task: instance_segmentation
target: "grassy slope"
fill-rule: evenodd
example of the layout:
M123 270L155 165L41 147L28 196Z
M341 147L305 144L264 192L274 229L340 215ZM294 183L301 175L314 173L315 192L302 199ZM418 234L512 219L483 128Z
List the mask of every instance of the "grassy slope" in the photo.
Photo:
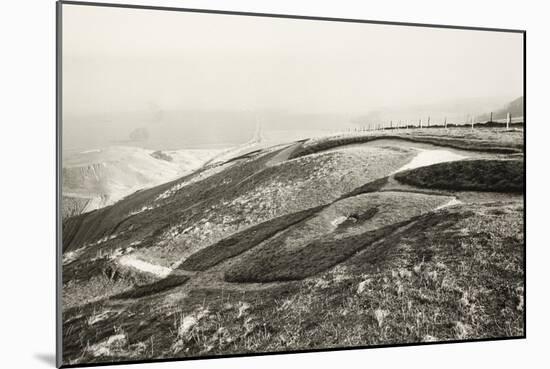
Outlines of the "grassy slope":
M187 258L180 266L181 269L196 271L203 271L225 260L236 256L252 248L263 241L273 236L277 233L306 219L314 214L324 206L321 206L290 214L256 225L233 235L203 249Z
M141 258L156 264L171 267L180 260L233 234L243 231L260 223L332 202L340 196L344 196L359 185L382 176L404 164L410 156L409 152L372 148L357 155L336 153L310 156L281 163L274 166L266 166L281 150L254 156L250 159L228 166L223 170L196 182L192 182L195 175L187 176L178 181L155 188L138 192L113 206L67 220L64 224L64 238L66 250L73 252L92 242L78 257L78 261L64 265L64 295L68 304L84 303L110 295L110 288L116 294L128 289L128 283L118 279L114 281L103 277L114 269L116 274L124 273L124 270L111 261L111 254L131 249ZM158 207L130 216L129 211L152 204ZM177 188L172 195L159 201L154 199L173 188ZM95 245L99 237L104 237L99 244ZM91 294L79 293L79 288ZM378 165L384 158L384 166Z
M112 296L132 289L136 286L146 285L155 282L156 278L151 275L141 273L137 273L128 269L121 268L114 264L99 260L87 261L81 264L77 263L70 265L70 269L66 266L64 267L63 304L64 308L71 308L75 306L81 305L100 300L108 296ZM70 271L71 278L66 277ZM65 272L67 268L69 272Z
M267 290L224 292L217 290L197 289L183 295L162 293L138 300L127 308L98 323L91 324L85 317L102 312L102 303L68 311L65 329L67 343L66 360L103 361L161 357L188 356L301 349L490 337L523 335L523 248L522 227L523 211L521 205L510 203L463 206L421 216L409 228L404 228L366 249L340 266L322 275L299 282L290 282ZM91 343L104 342L109 354L93 357L93 345L84 350L86 337L94 337ZM108 344L106 340L114 334L122 335L123 341ZM104 303L105 312L116 311L120 306ZM183 322L194 322L189 330L181 329Z
M523 184L524 182L523 161L517 160L465 160L438 164L427 167L423 167L395 174L396 179L408 185L438 189L461 191L517 192L522 192L524 188Z
M149 238L144 236L153 229L166 226L185 209L229 189L235 185L234 183L250 176L260 169L274 154L269 154L262 158L237 165L231 166L224 170L222 174L215 174L199 182L191 183L185 187L186 191L178 191L168 199L160 201L161 207L145 212L139 213L134 216L128 216L131 212L153 202L161 194L179 184L188 182L201 173L200 172L185 176L175 181L150 189L137 192L127 197L114 205L76 217L71 218L63 223L63 251L77 248L87 243L92 242L115 232L124 232L132 224L146 226L144 230L142 226L138 233L143 233L143 238ZM153 220L155 224L146 225Z
M183 275L169 275L168 277L152 283L138 286L128 291L122 293L113 297L113 298L117 299L133 299L141 297L148 296L166 291L181 285L188 281L190 277Z
M208 170L207 168L172 182L154 188L136 192L112 206L80 216L70 218L63 222L63 250L72 250L111 234L118 233L117 245L124 244L127 236L124 231L130 231L144 241L144 246L154 243L154 237L150 236L163 227L169 229L171 224L184 221L189 223L195 220L195 212L189 207L213 197L218 198L220 194L238 190L235 185L262 169L266 163L283 149L262 156L255 154L246 156L251 160L237 161L238 165L230 166L223 171L201 181L185 185L185 191L178 191L175 196L161 201L159 208L129 216L129 214L152 202L159 195L170 188L188 181ZM446 130L429 130L429 137L419 132L412 135L405 134L395 137L413 140L430 141L435 140L443 144L449 144L455 141L473 148L497 150L500 146L520 152L524 144L517 136L510 138L504 134L493 134L487 130L477 130L470 132L466 130L459 130L460 134L450 131L450 137L442 137L442 132ZM311 140L303 144L303 148L298 148L290 155L291 159L349 143L368 141L377 138L386 138L391 137L383 134L378 136L359 136L341 137ZM277 173L264 172L266 177L276 178ZM215 201L207 201L211 206ZM301 163L308 166L306 161Z
M292 154L291 158L300 157L327 150L340 146L353 144L364 143L380 139L394 139L413 142L430 144L464 150L506 154L521 153L523 150L523 142L520 136L515 137L511 139L501 140L502 132L498 135L490 135L484 134L479 138L473 138L463 134L450 136L443 135L441 132L446 130L434 130L429 132L435 134L427 134L428 131L400 134L396 134L391 132L361 135L346 135L321 139L313 140Z
M352 235L342 239L328 236L310 242L304 247L290 251L284 250L284 238L277 238L251 256L245 259L234 268L225 273L225 280L231 282L244 283L300 280L318 273L343 261L375 241L389 234L403 224L398 223L356 235Z
M287 349L439 340L512 336L523 335L523 249L522 226L523 210L520 204L504 205L484 205L462 207L423 216L409 227L386 239L346 262L344 266L317 278L297 284L291 292L286 293L280 290L259 293L248 300L254 308L249 313L256 321L257 330L253 336L229 348L236 351ZM229 314L229 331L246 336L246 331ZM361 293L357 293L358 287L363 281L365 287Z
M201 214L191 208L188 212L183 211L199 202L221 195L235 185L236 179L248 177L258 171L275 154L269 154L263 157L226 168L221 174L215 174L203 180L185 185L185 191L177 190L171 198L155 201L158 196L174 188L180 188L180 183L187 183L207 169L154 188L137 192L111 206L67 219L63 223L63 247L65 252L78 250L84 246L83 252L76 261L63 266L64 294L64 305L69 306L84 303L127 290L136 283L151 282L126 277L127 272L110 261L110 255L117 250L131 247L135 249L149 248L163 238L166 231L174 224L189 222L193 223ZM157 203L161 205L157 208L134 215L128 215L134 210L150 203ZM98 240L107 238L112 235L117 236L95 244ZM140 242L136 245L132 245L136 241ZM122 274L123 278L116 278Z
M169 265L231 235L263 222L282 216L329 203L361 184L384 175L406 162L410 154L376 148L369 151L370 155L357 156L346 154L317 155L284 162L277 165L264 167L242 181L233 181L234 187L222 189L202 203L192 209L193 218L184 218L185 212L181 213L179 220L175 219L171 226L160 234L155 245L146 249L146 258L163 265ZM384 166L375 165L384 156L386 161ZM226 172L221 172L223 180L232 180L226 178Z
M375 166L389 151L370 151L368 164L363 158L351 162L346 176L334 175L341 161L328 168L324 156L308 155L265 171L265 163L277 154L237 161L220 173L200 182L183 187L175 195L161 201L162 207L129 217L127 212L153 200L160 194L193 176L156 188L136 193L106 212L94 212L92 218L76 217L68 220L71 249L114 232L118 237L101 243L99 250L106 250L104 255L94 247L84 250L81 260L64 265L64 341L66 362L93 362L329 347L340 346L521 335L523 327L522 285L523 251L522 208L520 204L465 205L430 214L410 213L423 202L406 203L407 194L401 200L391 194L402 207L388 206L388 200L377 204L358 202L352 195L375 192L385 183L385 173L407 160L407 155L396 155L384 161L385 169ZM174 275L162 280L148 279L112 265L107 251L142 240L135 248L148 252L171 228L197 224L207 213L242 224L249 210L269 213L267 230L247 224L240 235L228 241L237 228L230 228L201 240L186 234L191 243L218 244L198 253L189 269L201 271L211 267L228 267L229 280L236 275L239 282L292 280L264 290L237 286L228 290L190 284L187 276ZM274 192L284 183L292 184L305 179L301 190L290 193L257 191L257 187L275 183ZM296 211L337 200L335 205L316 210L302 221ZM181 246L165 244L161 247L164 253L180 255ZM320 229L338 215L348 219L334 228ZM293 230L280 231L283 224L293 224ZM318 167L326 170L312 182L310 177L318 174ZM78 228L83 222L92 228L88 232ZM427 201L427 208L433 209L437 204ZM194 322L189 329L181 329L190 322ZM197 195L201 205L194 207ZM362 196L385 196L381 193Z
M91 200L88 198L73 197L64 195L62 198L61 204L62 210L61 208L62 220L82 213L88 204Z
M408 222L413 218L446 202L450 198L417 194L387 193L367 194L338 201L319 213L317 217L301 224L286 232L280 234L257 247L251 252L233 263L225 273L225 280L232 282L266 282L290 280L299 280L325 270L345 260L378 239L387 235ZM345 220L334 229L329 220L341 217Z

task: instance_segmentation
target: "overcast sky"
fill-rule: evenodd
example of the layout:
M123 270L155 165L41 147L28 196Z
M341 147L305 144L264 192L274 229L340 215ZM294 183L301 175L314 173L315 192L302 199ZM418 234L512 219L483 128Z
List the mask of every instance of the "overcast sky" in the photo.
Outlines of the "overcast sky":
M301 20L67 5L63 5L63 92L64 114L77 116L109 114L116 112L148 112L152 114L170 110L225 110L238 111L279 110L306 113L364 114L373 109L418 104L429 104L460 99L504 97L511 98L521 96L523 83L522 34L510 33Z

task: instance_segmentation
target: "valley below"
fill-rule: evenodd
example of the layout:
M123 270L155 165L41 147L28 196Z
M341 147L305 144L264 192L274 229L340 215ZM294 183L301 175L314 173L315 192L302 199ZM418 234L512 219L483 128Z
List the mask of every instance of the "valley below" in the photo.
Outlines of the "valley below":
M524 174L524 134L522 129L456 127L350 132L269 145L254 140L238 148L213 151L160 151L120 148L110 150L108 162L97 152L74 156L63 168L63 362L69 364L325 349L329 348L468 340L524 336Z
M96 149L70 153L66 153L63 158L63 184L62 213L63 218L77 215L111 205L134 192L146 188L155 186L176 178L193 171L224 150L219 149L201 150L177 150L161 151L149 150L137 147L121 146L111 146L101 149Z

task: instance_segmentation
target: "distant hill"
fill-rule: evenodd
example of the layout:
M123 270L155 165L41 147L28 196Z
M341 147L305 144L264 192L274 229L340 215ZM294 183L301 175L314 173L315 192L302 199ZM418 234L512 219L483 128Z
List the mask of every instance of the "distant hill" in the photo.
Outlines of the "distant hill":
M407 106L391 106L374 110L365 115L355 117L351 120L357 125L362 126L375 126L380 123L387 124L391 121L395 124L403 123L416 124L421 120L426 124L429 117L431 124L441 124L446 120L450 123L455 123L462 124L468 121L472 115L479 117L487 116L486 120L488 120L489 113L498 111L505 108L509 102L508 98L496 97L492 98L473 98ZM503 113L505 118L507 113Z
M513 118L524 117L524 100L523 96L521 96L508 103L504 107L497 110L493 112L493 120L497 120L506 119L508 113L512 113L511 114ZM481 122L490 120L490 113L486 113L477 117L477 120L481 121Z
M200 150L154 151L136 147L113 146L102 149L98 149L69 154L63 159L63 218L94 210L111 204L138 190L169 181L198 168L207 160L218 154L221 150Z

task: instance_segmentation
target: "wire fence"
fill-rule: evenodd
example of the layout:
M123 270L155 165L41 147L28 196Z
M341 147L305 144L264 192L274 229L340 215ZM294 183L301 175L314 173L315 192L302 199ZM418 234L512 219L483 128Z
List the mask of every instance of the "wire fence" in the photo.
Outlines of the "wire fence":
M477 119L473 116L467 116L461 120L456 119L452 120L445 118L437 122L428 117L424 119L412 120L393 120L377 122L368 122L354 129L354 131L399 130L438 128L449 128L464 127L473 129L480 128L503 128L507 130L514 128L523 128L524 120L524 116L513 116L509 112L505 118L499 118L493 119L493 115L491 112L488 120Z

